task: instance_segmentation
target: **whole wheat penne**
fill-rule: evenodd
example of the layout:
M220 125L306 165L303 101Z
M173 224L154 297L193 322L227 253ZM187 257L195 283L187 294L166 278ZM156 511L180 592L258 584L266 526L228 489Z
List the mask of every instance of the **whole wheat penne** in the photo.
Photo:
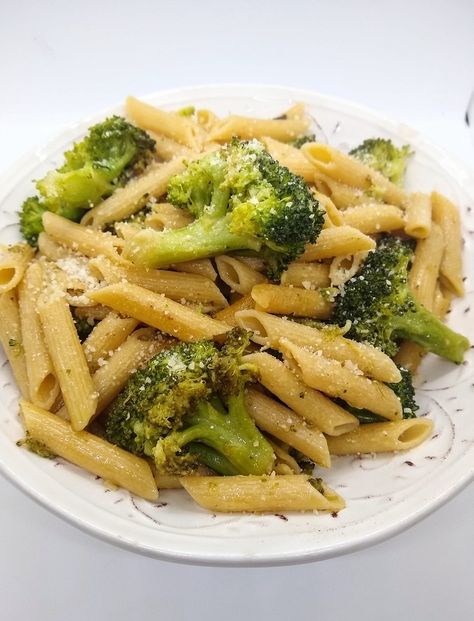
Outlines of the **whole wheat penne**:
M34 404L47 410L51 409L59 395L60 388L53 364L46 346L40 319L37 309L38 300L43 289L43 273L39 262L33 262L28 268L24 278L18 289L18 299L20 319L22 330L24 354L28 378L30 399Z
M308 262L329 258L354 254L359 252L373 250L376 245L374 240L357 229L347 225L342 225L324 229L320 233L316 243L307 245L305 251L297 261Z
M62 245L43 231L38 235L38 249L41 255L51 261L55 261L59 259L69 257L73 253L72 249Z
M150 467L146 461L86 431L75 431L68 423L57 416L26 401L22 400L20 405L25 427L30 437L43 444L53 453L80 467L113 483L149 500L156 500L158 495L156 485Z
M109 233L104 233L100 231L95 231L90 228L78 224L51 212L46 211L43 216L43 223L44 229L48 236L58 243L68 247L75 251L90 257L105 256L115 262L120 263L123 261L120 256L121 250L124 244L123 240Z
M307 143L301 148L302 152L314 166L323 173L342 183L372 192L379 196L386 202L403 208L407 202L407 196L404 191L390 181L380 173L376 171L336 149L327 145L319 143Z
M19 243L8 247L1 250L0 255L0 294L15 288L19 284L23 277L28 264L33 257L35 253L34 249L26 243Z
M23 397L29 398L29 386L23 342L17 296L16 290L10 290L0 295L0 342L8 359L14 378Z
M130 96L127 97L125 105L127 113L138 126L166 136L191 148L195 146L195 138L196 128L194 124L187 118L174 112L167 112Z
M344 364L299 346L282 337L279 344L279 348L292 368L299 374L307 385L328 395L342 399L350 405L357 408L365 408L389 420L402 419L402 409L400 401L393 391L385 384L356 373L350 364Z
M411 290L417 301L423 305L429 310L433 310L433 305L434 295L444 250L444 240L441 228L437 225L433 223L430 234L426 238L418 240L416 247L413 263L409 273L408 281Z
M266 278L260 273L244 263L233 257L225 255L222 255L215 258L216 267L221 280L229 286L231 290L243 295L250 293L255 285L266 282Z
M162 294L158 294L133 284L120 282L103 288L90 294L91 299L128 316L133 317L181 340L188 342L205 338L210 338L218 334L224 333L229 330L229 326L180 304L166 297Z
M174 229L181 228L189 224L193 221L193 217L188 212L183 209L179 208L167 203L161 203L153 206L153 210L145 219L145 226L153 228L157 230Z
M283 315L292 315L300 317L309 317L321 319L328 319L332 312L332 303L323 296L320 291L289 287L270 284L258 284L253 287L251 293L253 299L258 307L267 312Z
M98 323L93 329L82 345L90 370L92 373L113 353L125 340L133 331L136 327L138 323L136 319L122 317L111 311L107 316Z
M464 296L464 283L462 277L462 239L459 209L450 201L445 197L437 192L431 194L433 221L439 225L443 233L444 241L444 251L441 263L440 270L441 277L443 284L458 296Z
M151 165L144 174L132 180L123 188L119 188L108 198L87 212L80 223L96 228L102 228L108 223L127 218L141 209L151 197L159 198L165 194L169 180L174 175L185 169L185 156L179 156L166 163Z
M415 192L410 194L406 208L405 221L405 232L411 236L420 239L426 238L430 233L432 222L432 217L431 200L430 196L420 192Z
M190 152L190 149L184 145L162 134L160 134L148 129L147 133L152 137L155 142L155 151L159 159L164 161L168 161L178 156L185 155Z
M425 418L413 418L396 421L360 425L357 429L341 436L328 438L328 445L331 454L340 455L346 455L364 453L392 452L414 448L420 444L429 437L433 429L433 422Z
M332 226L339 226L344 223L342 215L340 211L329 197L313 188L312 192L314 196L318 201L321 208L325 211L325 215L324 228L328 228Z
M282 362L272 355L262 352L245 355L245 361L253 363L257 366L260 383L273 394L310 424L314 425L323 432L330 435L339 435L347 432L358 426L358 419L319 392L308 387Z
M117 266L103 257L98 257L90 262L91 267L101 276L104 281L111 284L126 281L157 293L161 293L176 301L186 300L190 302L203 303L211 303L214 309L218 310L227 306L227 301L215 283L208 278L199 274L183 273L165 270L156 270L143 268L130 264Z
M210 132L208 137L209 141L226 142L234 136L237 136L243 139L257 139L266 136L282 141L289 141L306 132L309 127L309 120L304 118L296 119L261 119L234 115L230 115L217 123Z
M207 278L213 281L217 280L217 273L210 259L198 259L196 260L188 261L177 264L173 264L169 267L175 271L194 274L198 274Z
M39 301L38 310L48 351L52 361L55 373L59 383L64 401L68 410L72 426L74 430L84 429L96 411L98 396L91 377L83 350L68 306L63 297L45 294Z
M236 327L238 324L236 317L236 313L243 310L253 309L255 307L255 303L251 295L242 296L242 297L227 307L215 314L215 319L222 321L229 325L229 326Z
M369 235L403 229L405 224L404 213L399 207L382 203L368 203L370 204L356 206L346 209L343 213L343 218L344 224L351 226L359 230L363 233Z
M340 496L325 484L317 482L313 483L309 475L299 475L249 476L206 477L189 476L180 478L182 485L195 501L201 506L213 512L254 512L261 513L268 512L305 511L316 510L336 512L345 507L345 502Z
M281 274L281 284L284 286L293 286L311 290L330 286L329 271L329 265L324 263L293 263L288 266L286 271Z
M328 197L338 210L344 210L349 207L370 202L376 200L361 189L339 182L320 171L316 171L314 175L313 182L318 192Z
M393 361L385 354L373 346L347 339L332 331L328 332L304 325L255 310L250 309L238 312L235 315L238 325L253 332L252 340L259 344L277 347L281 338L286 337L294 343L303 347L309 347L315 350L319 350L326 356L342 362L350 361L360 369L364 374L384 382L395 383L401 381L401 375Z
M300 176L307 182L312 182L315 173L315 169L305 156L296 148L290 145L266 136L261 139L267 150L274 159L287 168L296 175Z
M324 467L330 467L330 460L326 441L323 434L314 426L310 426L298 415L288 408L254 389L249 389L246 394L246 405L249 413L259 428L298 450L316 463Z

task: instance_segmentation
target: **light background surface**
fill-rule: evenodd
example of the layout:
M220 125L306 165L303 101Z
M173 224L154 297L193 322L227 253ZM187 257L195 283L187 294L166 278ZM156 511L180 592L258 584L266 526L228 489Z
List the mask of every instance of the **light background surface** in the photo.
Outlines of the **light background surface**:
M195 84L227 82L273 83L310 89L362 103L418 129L448 151L474 165L474 143L462 118L474 83L474 4L473 0L317 1L294 0L167 2L84 0L78 3L56 0L0 0L0 171L36 144L40 144L71 122L121 101L124 96ZM474 485L467 488L447 505L406 532L372 548L335 559L307 565L259 569L234 569L182 566L140 557L94 539L56 518L0 478L0 618L15 621L60 621L153 619L188 620L295 619L360 620L464 620L472 618L474 609L471 566L474 555Z

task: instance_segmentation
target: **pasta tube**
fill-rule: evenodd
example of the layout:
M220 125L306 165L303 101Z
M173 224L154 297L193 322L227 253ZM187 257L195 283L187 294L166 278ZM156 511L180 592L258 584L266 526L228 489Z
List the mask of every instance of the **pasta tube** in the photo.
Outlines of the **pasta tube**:
M332 311L332 305L319 291L288 287L270 284L259 284L254 286L251 292L252 297L258 307L269 313L285 315L292 315L302 317L309 317L321 319L328 319Z
M301 148L302 152L318 170L341 183L356 187L366 191L374 192L386 202L403 208L407 202L407 197L404 191L390 181L380 173L363 164L334 148L320 143L307 143Z
M342 363L350 361L360 369L364 374L384 382L396 383L401 380L400 371L389 357L375 347L348 339L332 331L320 330L255 310L246 310L236 313L236 318L238 325L253 332L252 340L259 344L274 347L278 347L280 339L285 337L297 345L320 351L326 356Z
M16 292L17 291L11 290L0 295L0 341L11 367L12 372L19 389L24 398L29 398L29 390L27 370L21 328L20 317Z
M298 260L300 262L308 262L340 256L344 256L375 249L376 244L374 240L357 229L347 225L343 225L324 229L320 233L316 243L307 245L305 251Z
M201 506L213 512L254 512L313 511L318 510L336 512L345 507L345 502L337 493L323 483L313 482L308 475L298 475L250 476L204 477L189 476L181 478L181 484L196 502Z
M158 493L151 469L146 461L86 431L74 431L68 423L57 416L46 411L22 399L20 405L25 427L30 437L43 444L53 453L88 471L124 488L137 495L152 501L157 499Z
M218 321L171 300L163 295L158 294L133 284L120 282L106 287L90 294L91 299L101 304L108 306L121 313L139 320L183 341L189 342L205 338L210 338L218 334L222 334L230 329L228 325Z
M339 435L347 432L357 427L359 423L357 418L317 391L307 387L293 372L274 356L263 352L258 352L245 356L245 361L257 365L260 383L310 424L315 425L323 432L330 435Z
M298 450L316 463L324 467L330 467L330 459L327 447L327 443L324 436L316 427L307 425L303 419L291 410L268 397L255 389L249 389L246 394L246 403L248 411L260 429Z
M33 257L35 253L33 248L27 244L22 243L10 246L0 253L0 294L15 288L19 284L23 277L28 264Z
M328 438L328 445L331 454L340 455L346 455L362 453L369 453L392 452L414 448L427 439L433 430L433 422L425 418L412 418L398 421L365 424L350 432L341 436Z
M402 419L402 409L400 401L393 391L383 383L368 378L354 372L350 365L341 363L298 346L284 338L280 340L279 348L292 367L300 374L307 385L333 397L340 398L356 408L364 408L390 420Z
M450 289L455 295L462 297L464 294L464 283L462 277L462 239L459 209L454 204L445 197L437 192L433 192L431 196L433 219L440 227L443 233L444 241L444 252L440 268L441 278L446 287Z

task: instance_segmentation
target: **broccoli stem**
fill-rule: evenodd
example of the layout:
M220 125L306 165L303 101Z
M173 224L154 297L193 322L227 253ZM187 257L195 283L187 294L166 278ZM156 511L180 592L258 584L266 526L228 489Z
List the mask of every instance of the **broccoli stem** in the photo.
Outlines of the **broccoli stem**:
M436 354L460 365L463 360L465 350L469 348L470 343L466 337L453 331L446 325L441 322L435 315L413 300L414 306L413 312L408 312L402 315L396 315L391 320L391 324L397 337L411 341L416 343L428 351Z
M191 452L196 455L201 463L210 468L219 474L227 476L238 475L239 473L237 469L222 455L211 448L198 442L191 442L188 447Z
M124 255L126 259L143 266L153 268L161 268L176 263L219 255L232 250L249 249L260 250L260 244L256 239L234 234L229 230L227 217L217 219L213 217L203 216L184 228L161 232L150 229L144 229L140 231L132 238Z
M228 414L223 414L218 411L208 402L201 402L197 405L195 413L187 418L188 427L174 434L173 441L182 448L191 442L198 441L210 447L225 457L239 474L247 474L260 475L269 473L273 464L273 449L261 434L250 417L245 407L243 390L239 395L233 396L229 399L228 408Z

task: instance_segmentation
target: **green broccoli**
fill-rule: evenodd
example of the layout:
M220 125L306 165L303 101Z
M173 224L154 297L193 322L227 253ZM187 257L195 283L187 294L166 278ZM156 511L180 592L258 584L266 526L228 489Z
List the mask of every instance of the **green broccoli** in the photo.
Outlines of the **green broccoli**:
M247 412L244 401L245 384L254 377L254 368L242 361L242 353L250 341L246 331L235 329L228 334L225 344L219 349L212 340L181 344L159 353L149 361L145 368L136 372L110 408L105 426L106 437L110 441L136 454L151 457L160 472L186 473L202 462L222 474L265 474L271 471L274 457L272 448L257 428Z
M385 237L379 243L376 249L370 253L360 271L341 288L340 294L336 297L333 320L342 327L350 320L351 326L345 337L369 343L379 348L391 357L398 352L398 340L403 339L415 342L425 349L456 363L461 363L469 343L467 338L453 331L433 314L415 300L408 287L407 280L409 266L413 256L411 244L394 237Z
M408 157L413 153L408 145L404 145L399 149L389 139L375 138L367 139L358 146L350 151L349 154L368 166L378 171L399 187L403 186L405 171Z
M132 125L119 116L114 116L90 128L87 136L64 154L65 164L57 169L49 172L44 178L35 182L39 195L27 198L23 203L20 213L20 226L23 235L30 245L35 245L39 234L43 230L41 216L47 209L73 221L78 221L86 211L111 194L116 188L124 185L130 178L143 171L151 160L155 142L146 132Z
M419 407L415 399L415 391L411 373L403 367L399 367L402 378L400 382L396 383L387 383L387 386L393 390L400 400L402 406L403 418L415 418ZM386 419L366 409L358 409L340 400L336 400L338 404L358 418L361 423L386 422Z
M146 229L136 234L125 246L124 257L147 267L159 267L194 259L209 257L235 250L253 250L261 253L267 261L269 276L276 280L288 264L303 252L306 243L315 241L322 227L323 213L304 181L276 162L258 141L241 141L234 138L228 145L189 164L186 171L173 177L168 184L168 200L175 205L188 210L197 219L184 228L161 232Z

